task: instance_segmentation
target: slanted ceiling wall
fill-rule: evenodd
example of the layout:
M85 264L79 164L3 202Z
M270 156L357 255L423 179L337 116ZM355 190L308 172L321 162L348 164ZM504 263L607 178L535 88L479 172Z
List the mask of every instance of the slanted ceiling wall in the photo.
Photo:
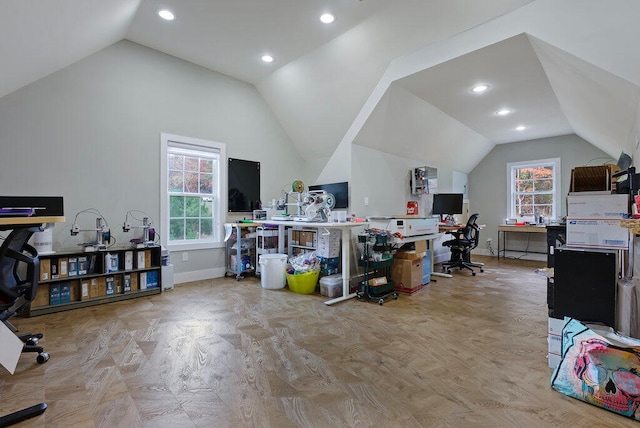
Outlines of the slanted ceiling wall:
M113 234L120 244L126 242L133 236L122 232L121 225L128 210L145 210L156 222L160 222L160 132L227 143L227 156L261 161L261 188L263 200L277 198L283 185L297 179L310 181L303 163L271 111L253 86L223 75L127 41L122 41L0 99L0 180L3 195L60 195L64 197L66 222L54 228L54 249L76 248L82 237L70 237L69 230L76 213L87 208L98 208L108 221ZM192 251L187 263L177 255L173 258L176 272L209 275L217 269L222 272L225 265L224 249ZM94 227L95 217L85 216L78 220L85 228Z

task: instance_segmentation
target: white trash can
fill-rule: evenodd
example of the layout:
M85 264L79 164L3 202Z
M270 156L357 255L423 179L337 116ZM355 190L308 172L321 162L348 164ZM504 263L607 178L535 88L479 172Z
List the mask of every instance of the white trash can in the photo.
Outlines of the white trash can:
M259 256L259 264L261 268L261 284L264 289L280 289L285 287L286 283L286 276L287 254L263 254Z

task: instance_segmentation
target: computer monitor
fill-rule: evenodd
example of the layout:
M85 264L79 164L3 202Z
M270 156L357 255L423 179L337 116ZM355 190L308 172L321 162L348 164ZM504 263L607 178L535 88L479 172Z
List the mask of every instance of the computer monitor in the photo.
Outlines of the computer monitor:
M433 207L432 214L436 215L444 215L463 214L463 194L455 193L439 193L434 195L433 200Z

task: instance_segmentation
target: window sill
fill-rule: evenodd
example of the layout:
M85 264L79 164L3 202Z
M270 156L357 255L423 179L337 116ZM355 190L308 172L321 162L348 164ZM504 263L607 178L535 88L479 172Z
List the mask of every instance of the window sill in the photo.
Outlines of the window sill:
M168 244L167 247L169 252L173 252L194 250L217 249L224 248L226 244L222 241L218 242L192 243Z

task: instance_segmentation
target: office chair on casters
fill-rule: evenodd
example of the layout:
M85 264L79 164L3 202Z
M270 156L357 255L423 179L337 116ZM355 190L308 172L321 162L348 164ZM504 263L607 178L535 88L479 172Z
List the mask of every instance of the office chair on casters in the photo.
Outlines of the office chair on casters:
M26 227L7 226L4 230L12 228L11 232L0 247L0 321L15 333L17 329L9 322L10 318L30 305L36 295L38 288L39 261L36 249L27 243L34 232L39 231L39 227L30 226ZM22 352L38 353L37 362L42 364L49 360L49 354L45 352L42 346L38 346L38 341L42 338L41 334L26 333L17 336L25 343Z
M471 271L473 276L477 275L473 268L479 268L481 273L485 271L482 269L483 264L471 262L470 258L471 250L477 247L479 240L479 227L476 223L480 213L476 213L471 215L465 227L456 231L447 232L455 236L454 238L441 244L451 249L451 257L449 261L443 263L443 271L445 270L451 274L451 268L468 269Z
M16 334L17 328L9 322L9 318L26 308L34 299L38 289L39 261L36 249L27 243L33 233L39 231L40 227L28 226L2 226L0 230L12 230L0 247L0 321ZM22 410L0 417L0 427L9 426L40 415L45 412L47 406L44 402ZM42 365L49 360L49 354L37 343L43 336L39 334L26 333L18 336L24 344L22 352L37 353L36 361Z

